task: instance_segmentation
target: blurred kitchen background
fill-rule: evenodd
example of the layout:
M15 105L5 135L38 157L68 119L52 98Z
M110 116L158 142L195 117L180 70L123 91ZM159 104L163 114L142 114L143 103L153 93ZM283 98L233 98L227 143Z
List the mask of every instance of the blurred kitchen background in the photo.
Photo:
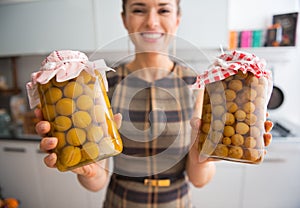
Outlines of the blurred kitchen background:
M269 68L273 71L274 85L278 91L272 97L273 102L269 106L270 119L274 122L273 141L262 165L244 165L221 161L217 163L217 175L210 184L200 189L192 188L192 198L195 207L216 208L224 207L239 208L300 208L300 183L298 179L300 174L300 74L299 21L294 21L299 11L300 0L182 0L182 22L178 34L178 41L175 54L198 72L202 71L210 64L210 60L220 54L222 49L236 49L251 52L266 60ZM101 206L105 190L95 193L88 192L78 184L73 173L62 173L45 167L43 163L44 154L38 150L40 137L35 134L34 127L36 120L28 105L25 85L30 79L31 73L38 70L43 59L54 50L66 49L79 50L86 53L92 60L100 57L105 59L110 66L127 55L129 50L126 33L123 28L120 15L121 7L121 0L0 0L0 171L0 185L4 197L14 197L21 201L21 208L80 207L96 208ZM285 41L284 30L288 31L296 41ZM274 17L279 18L280 25L274 23Z

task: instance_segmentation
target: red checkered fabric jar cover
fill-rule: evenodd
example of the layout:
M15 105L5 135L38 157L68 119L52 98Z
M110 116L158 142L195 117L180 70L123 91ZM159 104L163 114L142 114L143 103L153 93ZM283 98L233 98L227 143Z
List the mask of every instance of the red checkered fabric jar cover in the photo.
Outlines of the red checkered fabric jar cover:
M235 51L231 51L223 53L218 57L216 59L212 65L208 67L208 69L203 73L197 76L197 80L192 87L194 89L204 89L205 85L210 83L222 80L230 76L237 74L239 70L245 73L250 72L254 74L257 78L266 77L268 81L269 91L271 94L273 84L272 83L272 76L271 71L267 68L266 61L257 57L253 54L245 52L239 51L233 50Z

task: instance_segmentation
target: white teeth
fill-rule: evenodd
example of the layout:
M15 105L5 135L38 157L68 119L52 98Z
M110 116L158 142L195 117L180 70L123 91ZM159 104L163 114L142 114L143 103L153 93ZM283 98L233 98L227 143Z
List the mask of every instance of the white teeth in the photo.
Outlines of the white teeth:
M146 38L153 39L157 39L161 37L161 34L159 33L142 33L142 36Z

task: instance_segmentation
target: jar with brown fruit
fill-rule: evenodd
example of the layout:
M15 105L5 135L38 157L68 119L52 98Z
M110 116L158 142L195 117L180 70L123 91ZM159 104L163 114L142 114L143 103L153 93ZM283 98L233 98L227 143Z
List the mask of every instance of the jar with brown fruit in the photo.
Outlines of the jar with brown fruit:
M267 110L267 106L272 90L272 82L271 71L267 69L266 62L253 54L239 51L232 51L221 54L216 60L214 64L207 70L203 74L199 75L196 84L198 88L204 89L202 116L202 124L198 133L200 158L205 159L209 157L238 162L254 164L258 164L263 161L265 149L263 136L265 132L264 123L266 119Z

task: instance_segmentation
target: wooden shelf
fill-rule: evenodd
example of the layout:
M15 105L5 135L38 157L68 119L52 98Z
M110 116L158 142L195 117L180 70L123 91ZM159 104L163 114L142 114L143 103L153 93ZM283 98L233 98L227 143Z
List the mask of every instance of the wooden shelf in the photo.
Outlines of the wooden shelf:
M0 95L15 95L20 93L21 91L21 89L0 89Z

